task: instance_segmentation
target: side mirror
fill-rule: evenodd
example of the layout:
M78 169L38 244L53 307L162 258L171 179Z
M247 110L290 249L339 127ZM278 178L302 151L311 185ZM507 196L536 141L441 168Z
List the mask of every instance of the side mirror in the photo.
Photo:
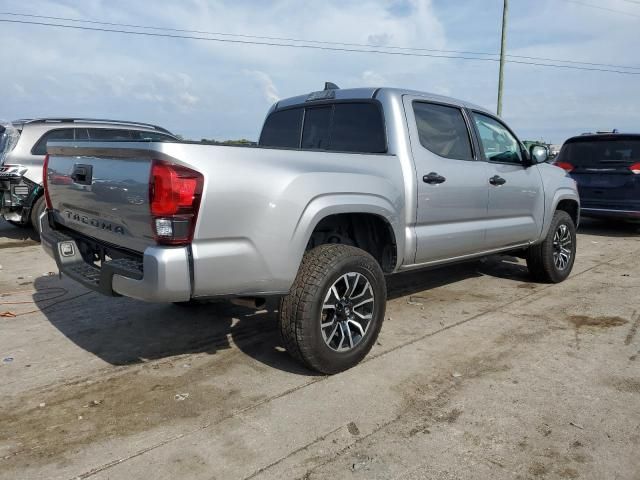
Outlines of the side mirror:
M539 145L532 145L530 148L530 155L532 164L537 164L546 162L549 158L549 152L547 148L543 146Z

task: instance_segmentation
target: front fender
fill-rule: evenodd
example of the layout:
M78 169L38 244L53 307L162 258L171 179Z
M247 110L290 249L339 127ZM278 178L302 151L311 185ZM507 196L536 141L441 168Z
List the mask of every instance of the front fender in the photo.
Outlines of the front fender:
M560 202L566 200L575 201L578 206L578 220L579 222L580 208L580 199L576 190L568 187L562 187L555 191L551 202L550 203L550 207L545 215L545 219L540 240L544 239L548 233L553 216Z

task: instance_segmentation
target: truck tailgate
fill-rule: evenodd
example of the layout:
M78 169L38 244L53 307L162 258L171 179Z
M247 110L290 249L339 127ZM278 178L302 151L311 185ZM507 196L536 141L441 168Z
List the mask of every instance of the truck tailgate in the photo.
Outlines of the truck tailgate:
M53 216L56 223L90 237L138 252L142 252L149 246L155 244L153 233L149 201L149 181L151 166L151 150L140 150L140 144L132 148L128 143L129 149L99 148L94 146L90 149L63 147L58 147L49 145L50 154L47 171L47 187L53 210Z

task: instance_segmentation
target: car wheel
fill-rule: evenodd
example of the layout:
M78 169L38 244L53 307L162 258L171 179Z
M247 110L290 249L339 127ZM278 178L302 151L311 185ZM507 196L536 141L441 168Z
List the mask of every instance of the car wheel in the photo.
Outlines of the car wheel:
M531 274L536 280L548 283L560 283L568 277L572 269L575 259L577 242L575 225L570 215L564 211L556 211L545 239L540 243L530 247L527 256L527 265Z
M40 222L40 217L45 210L46 206L44 196L40 196L34 203L32 207L30 217L31 223L39 239L41 231Z
M282 298L279 311L281 337L288 352L307 367L325 374L334 374L352 367L361 361L369 352L377 339L384 318L386 306L386 284L380 265L373 257L363 250L348 245L330 244L317 247L305 253L297 275L288 295Z

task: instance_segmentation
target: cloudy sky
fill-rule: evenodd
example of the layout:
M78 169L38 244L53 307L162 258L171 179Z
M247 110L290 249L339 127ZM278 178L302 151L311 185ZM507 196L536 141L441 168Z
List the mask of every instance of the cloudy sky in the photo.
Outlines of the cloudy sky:
M188 138L257 138L266 110L277 99L321 89L324 81L332 81L344 88L360 86L395 86L439 93L465 99L496 110L498 64L494 62L315 50L172 38L138 36L20 24L0 23L2 88L0 119L10 119L41 116L75 116L126 119L157 123ZM221 33L444 50L499 52L502 0L273 0L74 0L0 0L0 11ZM540 138L556 143L581 132L617 128L623 131L640 131L640 76L564 69L507 63L503 116L523 139ZM617 65L640 67L640 2L629 0L510 0L508 54ZM50 21L2 14L0 19ZM196 34L213 38L244 39L249 38Z

